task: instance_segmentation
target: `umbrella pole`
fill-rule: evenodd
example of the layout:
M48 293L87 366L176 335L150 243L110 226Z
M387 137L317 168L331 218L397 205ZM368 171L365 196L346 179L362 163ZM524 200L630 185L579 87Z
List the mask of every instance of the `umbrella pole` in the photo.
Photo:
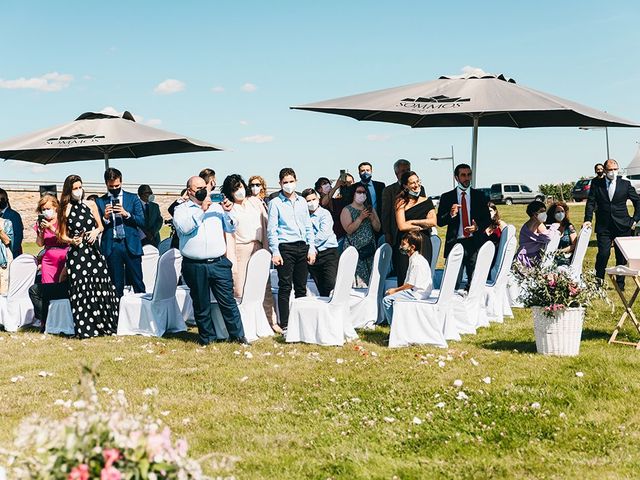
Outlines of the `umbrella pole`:
M110 153L106 152L104 154L105 169L106 171L109 167L109 154Z
M478 136L479 118L479 114L473 114L473 122L472 145L472 180L471 187L474 188L476 187L477 170L476 171L477 159L477 152Z

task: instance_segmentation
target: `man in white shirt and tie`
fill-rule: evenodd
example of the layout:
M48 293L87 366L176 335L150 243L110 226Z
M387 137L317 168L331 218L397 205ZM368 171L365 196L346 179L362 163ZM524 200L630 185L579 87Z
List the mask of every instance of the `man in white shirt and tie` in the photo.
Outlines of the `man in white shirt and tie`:
M605 174L604 178L595 177L592 181L586 205L583 226L591 226L594 210L596 217L596 224L595 229L597 240L598 251L595 264L596 276L602 283L610 254L612 243L615 248L616 264L621 265L627 264L625 257L615 244L615 238L623 236L631 236L640 216L640 198L630 181L618 176L619 167L617 161L609 158L604 165ZM627 207L627 199L633 203L634 215L630 216ZM618 276L616 282L624 290L624 276Z

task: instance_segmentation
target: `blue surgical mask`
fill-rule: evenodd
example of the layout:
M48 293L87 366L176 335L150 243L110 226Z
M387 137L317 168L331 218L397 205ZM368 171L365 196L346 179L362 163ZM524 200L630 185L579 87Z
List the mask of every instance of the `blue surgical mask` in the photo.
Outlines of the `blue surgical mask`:
M415 198L418 198L420 195L420 191L416 191L418 192L412 190L408 190L409 195Z
M362 182L367 183L371 180L372 174L369 172L363 172L359 175Z

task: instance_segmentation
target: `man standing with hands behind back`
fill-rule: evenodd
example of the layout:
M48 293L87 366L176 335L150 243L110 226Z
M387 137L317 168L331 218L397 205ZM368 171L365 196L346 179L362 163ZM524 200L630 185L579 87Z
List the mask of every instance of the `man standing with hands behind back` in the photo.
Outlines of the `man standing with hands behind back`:
M583 227L591 226L592 217L595 209L596 221L595 231L596 233L598 250L595 265L596 277L603 283L606 267L610 256L612 243L615 249L616 262L619 266L626 264L626 259L615 243L615 238L632 235L637 222L640 218L640 198L630 181L618 176L619 167L615 159L609 159L604 163L605 178L596 177L592 180L586 204ZM632 201L634 208L634 216L630 216L627 209L627 200ZM616 280L620 288L624 290L624 276L618 276Z
M479 190L470 188L472 177L471 167L466 164L460 164L455 167L454 176L457 183L456 188L441 195L437 216L437 222L440 227L447 226L444 255L445 259L455 244L460 243L464 247L463 266L466 270L468 280L466 288L470 285L476 261L477 253L482 243L482 233L487 228L491 220L486 196ZM463 277L461 269L459 280Z

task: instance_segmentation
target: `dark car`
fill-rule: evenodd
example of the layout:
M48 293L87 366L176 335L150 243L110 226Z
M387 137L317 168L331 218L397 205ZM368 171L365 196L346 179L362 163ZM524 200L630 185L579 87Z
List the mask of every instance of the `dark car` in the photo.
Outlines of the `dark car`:
M478 187L477 190L481 191L486 197L488 202L489 200L490 202L491 194L491 189L490 187L486 187L482 188L483 187Z
M590 188L590 185L592 178L582 179L576 182L572 190L572 196L575 202L580 202L588 197L589 192Z

